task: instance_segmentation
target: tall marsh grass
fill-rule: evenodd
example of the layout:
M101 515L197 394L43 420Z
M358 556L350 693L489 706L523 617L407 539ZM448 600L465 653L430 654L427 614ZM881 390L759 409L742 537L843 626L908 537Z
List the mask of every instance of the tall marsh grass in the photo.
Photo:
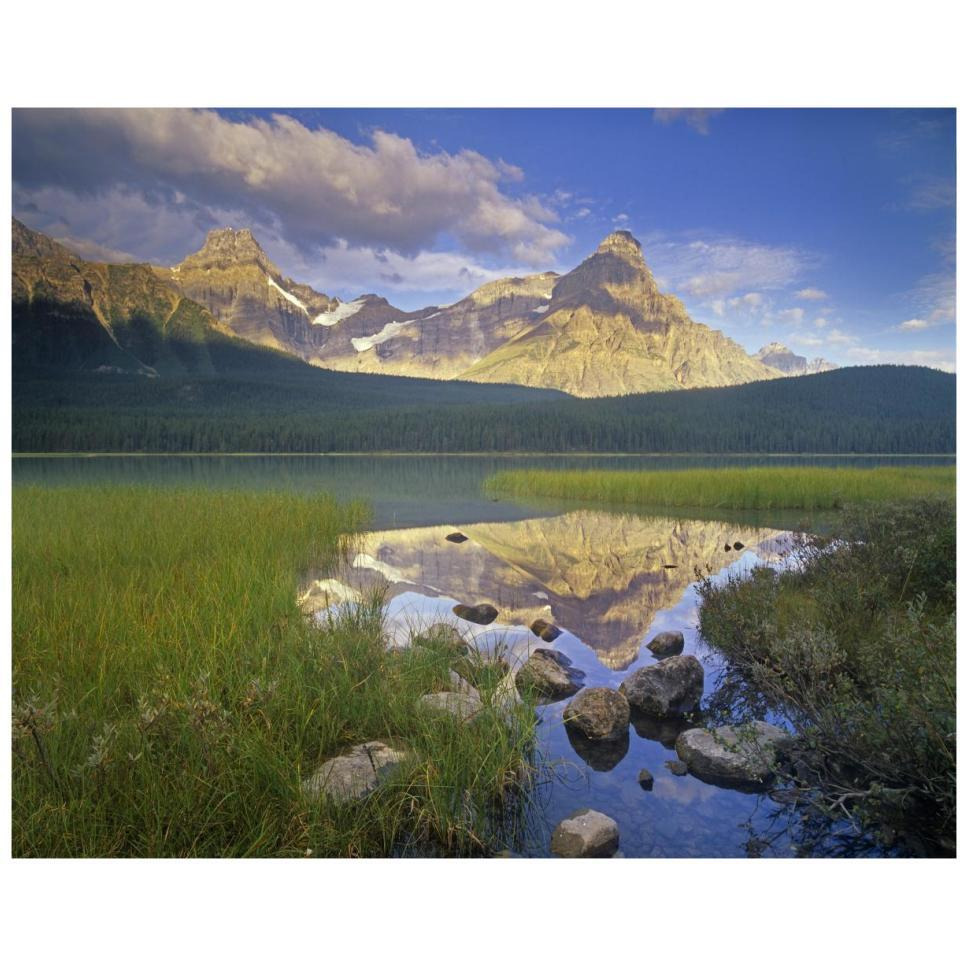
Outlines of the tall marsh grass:
M873 501L889 501L936 495L953 495L956 481L955 467L884 467L867 469L810 467L753 467L656 471L576 471L516 470L500 471L486 480L487 493L521 497L539 497L647 506L753 509L836 509L845 505Z
M454 652L417 647L401 654L385 649L381 598L373 597L319 626L303 617L296 603L298 574L308 568L334 568L369 516L365 507L320 496L157 489L23 488L14 490L13 518L13 852L19 856L379 856L402 852L484 853L503 843L510 808L523 793L533 736L533 713L521 704L511 716L488 709L472 724L427 716L415 707L422 693L447 687ZM360 803L340 808L308 799L300 784L324 760L372 738L404 746L410 759L382 788Z

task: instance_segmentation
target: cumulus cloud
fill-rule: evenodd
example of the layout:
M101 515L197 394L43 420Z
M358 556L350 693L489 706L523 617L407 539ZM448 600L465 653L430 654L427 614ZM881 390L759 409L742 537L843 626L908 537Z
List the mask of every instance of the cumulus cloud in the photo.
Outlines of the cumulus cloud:
M794 323L801 323L805 314L804 308L792 308L790 309L785 309L780 311L780 316L789 322Z
M898 325L898 328L904 331L922 330L929 328L930 324L928 321L920 318L913 318Z
M372 132L369 144L356 143L332 131L308 128L287 114L233 122L210 110L15 110L13 117L13 170L16 187L26 193L56 186L80 197L102 197L114 190L136 195L153 208L191 206L196 216L215 217L214 210L233 209L249 222L272 225L291 244L307 254L340 241L361 247L386 248L410 258L431 247L443 236L452 236L468 253L499 255L530 266L550 263L569 238L553 226L557 215L536 197L516 196L503 188L523 177L520 169L471 150L423 153L408 139L379 129ZM98 241L124 246L100 232Z
M663 108L654 110L654 119L657 123L667 125L678 121L682 121L702 135L708 135L711 119L725 111L721 109L682 108Z
M797 299L813 301L817 301L827 299L828 296L826 292L817 288L812 287L808 287L798 291L795 295Z
M827 318L823 316L818 316L813 321L815 328L822 329L827 326L829 322Z

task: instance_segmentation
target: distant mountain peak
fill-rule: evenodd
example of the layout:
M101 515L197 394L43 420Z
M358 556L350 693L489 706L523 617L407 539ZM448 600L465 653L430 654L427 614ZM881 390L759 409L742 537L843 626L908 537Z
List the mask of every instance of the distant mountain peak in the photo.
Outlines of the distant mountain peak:
M818 357L808 361L806 357L795 354L791 349L782 343L775 341L764 345L753 357L768 366L788 375L803 375L837 369L836 365Z
M249 228L236 229L228 227L210 230L201 249L185 258L179 266L184 267L217 267L222 268L236 265L254 263L265 269L268 273L279 276L279 271L269 258Z
M609 234L600 244L597 249L597 254L610 253L626 259L636 259L643 260L642 247L629 230L618 230Z
M776 354L794 354L785 344L775 341L773 341L761 347L757 354L758 358L762 358Z

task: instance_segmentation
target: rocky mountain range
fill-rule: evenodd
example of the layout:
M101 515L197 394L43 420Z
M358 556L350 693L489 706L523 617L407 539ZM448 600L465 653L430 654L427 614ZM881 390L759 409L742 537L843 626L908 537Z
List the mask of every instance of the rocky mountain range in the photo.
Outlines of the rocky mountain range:
M583 398L743 383L809 371L807 362L782 348L751 356L725 335L690 319L680 299L660 292L636 239L627 231L612 232L589 258L564 276L548 273L506 278L485 284L455 304L406 312L373 293L345 302L284 276L248 229L211 230L202 248L171 268L137 264L100 264L82 260L54 241L13 220L15 361L64 362L87 369L120 369L153 375L211 366L204 350L225 337L282 352L318 367L341 371L555 388Z
M783 344L778 342L771 342L760 349L753 357L763 363L789 376L812 374L837 369L837 366L819 357L809 360L805 357L796 354Z

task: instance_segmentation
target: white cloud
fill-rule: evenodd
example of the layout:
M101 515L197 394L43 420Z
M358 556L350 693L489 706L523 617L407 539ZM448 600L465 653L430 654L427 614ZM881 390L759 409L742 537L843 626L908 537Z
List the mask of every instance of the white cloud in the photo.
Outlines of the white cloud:
M702 135L709 135L709 125L713 117L723 113L724 109L682 108L662 108L654 110L654 119L657 123L667 125L678 121L682 121Z
M956 372L956 353L948 349L934 350L890 350L855 346L845 351L852 362L866 365L879 364L900 364L929 366L949 372Z
M802 347L818 347L824 344L823 338L819 337L802 334L797 334L792 337L794 343Z
M845 333L839 330L836 329L829 331L826 339L829 344L837 345L850 346L859 343L860 338L856 335Z
M815 327L819 329L823 329L827 326L829 322L827 318L823 316L817 316L813 322Z
M753 243L730 237L688 240L654 236L644 243L646 257L659 281L666 288L705 302L712 300L783 289L792 285L802 274L816 265L817 257L794 247L779 247Z
M589 216L591 212L590 208L586 207L581 207L572 215L572 219L581 219L585 218Z
M798 291L796 294L796 299L809 300L823 300L828 298L828 294L822 290L812 287L808 287Z
M905 331L921 330L929 328L930 324L928 321L920 318L914 318L898 325L898 329Z
M789 322L794 323L801 323L805 314L804 308L792 308L790 309L785 309L780 311L780 316Z
M467 252L503 255L530 265L548 264L570 238L548 225L556 215L538 198L511 195L502 188L523 176L518 168L471 151L422 153L410 140L380 129L372 132L369 145L354 142L328 129L311 130L284 113L235 123L210 110L108 109L100 110L17 110L14 114L14 180L24 190L57 184L78 195L98 195L121 188L159 206L177 204L178 195L204 211L225 207L236 207L251 221L274 224L286 240L307 253L341 239L353 245L389 248L410 257L432 246L443 235L453 236Z
M900 206L906 209L914 211L928 211L953 207L956 203L956 181L952 178L931 176L915 177L910 182L909 192L907 198Z

